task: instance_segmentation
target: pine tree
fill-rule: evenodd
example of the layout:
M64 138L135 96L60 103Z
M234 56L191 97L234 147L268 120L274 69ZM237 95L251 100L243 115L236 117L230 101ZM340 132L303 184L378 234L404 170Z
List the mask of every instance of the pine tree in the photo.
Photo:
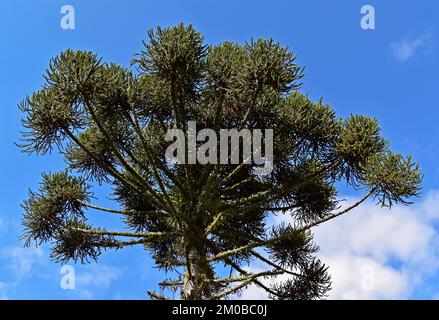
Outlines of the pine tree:
M51 258L59 263L96 260L104 250L140 245L152 256L157 266L175 277L159 283L161 287L180 292L182 299L221 299L243 290L251 283L261 287L274 299L317 299L325 296L331 284L328 268L314 255L318 249L312 238L312 228L350 211L369 198L389 207L395 203L410 204L409 198L419 193L421 180L420 168L412 159L392 152L386 139L382 137L377 119L354 114L345 119L337 117L332 107L321 100L313 101L299 91L304 71L296 62L296 54L272 40L253 40L243 45L229 42L208 46L204 44L204 37L192 27L181 24L175 27L150 30L142 51L134 56L130 68L104 62L91 52L67 50L51 60L42 88L19 103L25 129L20 146L27 154L45 154L55 149L64 157L67 167L65 171L43 174L38 192L30 191L28 199L23 202L24 245L52 243ZM270 174L255 174L256 164L183 164L166 161L165 153L169 143L163 138L169 128L178 128L187 133L188 121L196 121L199 128L212 128L218 132L222 128L274 129L273 169ZM86 214L93 210L120 217L130 231L114 231L90 225ZM361 192L361 200L342 210L336 188L341 181ZM114 209L100 207L93 201L92 185L107 184L111 186ZM244 268L255 261L266 265L266 271L251 273ZM273 225L273 215L290 215L290 224ZM148 292L153 299L165 299L164 293ZM269 286L261 279L272 279Z

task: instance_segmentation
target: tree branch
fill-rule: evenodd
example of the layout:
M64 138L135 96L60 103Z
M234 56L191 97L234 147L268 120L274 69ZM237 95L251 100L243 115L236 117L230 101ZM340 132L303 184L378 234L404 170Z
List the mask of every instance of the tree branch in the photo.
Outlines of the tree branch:
M268 287L258 280L256 279L252 279L252 282L263 289L267 292L273 295L280 297L282 297L282 296L278 294L273 290ZM229 265L234 269L244 275L247 275L248 273L231 260L227 258L226 257L225 262Z
M104 162L96 158L90 150L83 144L81 142L68 128L64 127L63 130L69 138L73 141L92 158L109 174L118 180L124 185L128 188L133 188L137 190L139 190L138 186L131 181L126 180L112 165L106 162Z
M158 300L170 300L170 299L153 291L147 291L147 294L152 298Z
M154 170L158 176L157 169L157 164L160 169L181 191L185 192L185 189L175 175L171 172L163 165L160 162L160 160L155 161L154 157L152 157L149 151L148 145L144 137L137 117L134 108L131 107L133 118L127 113L127 117L133 126L136 132L139 137L146 155L149 161L153 167L153 172ZM160 177L156 178L156 180L161 178Z
M73 229L73 230L88 234L101 235L127 237L134 237L147 239L154 238L166 238L177 235L174 233L170 234L170 233L159 232L137 233L125 232L111 231L96 229L71 228Z
M300 230L300 231L304 231L316 226L320 225L322 223L326 222L344 214L359 206L362 203L373 194L376 190L376 188L372 188L365 196L355 203L349 207L337 213L332 214L315 222L308 225L301 229Z
M371 189L369 193L353 205L337 213L328 216L308 225L293 231L287 233L282 235L282 236L248 244L244 246L229 250L218 254L214 256L209 258L208 261L212 261L224 258L225 257L242 252L243 251L248 251L257 247L266 246L283 239L289 236L293 233L300 232L298 233L305 231L322 223L328 221L348 212L358 206L363 202L371 195L372 195L375 189Z
M205 237L210 234L212 230L214 230L217 225L220 221L223 216L224 212L220 212L215 216L213 220L210 224L206 229L204 235Z
M217 300L221 298L229 295L236 292L245 287L249 285L252 281L252 279L249 279L236 286L223 291L215 295L209 297L208 300Z
M154 210L143 211L127 210L122 210L110 209L87 203L80 200L76 201L83 206L100 211L117 214L128 216L132 215L136 215L143 214L151 216L153 214L157 215L158 211Z
M247 212L271 202L275 201L284 196L286 189L295 189L305 185L314 180L323 178L326 174L335 168L340 162L340 160L336 160L331 166L323 168L305 179L299 183L282 185L276 188L269 188L265 190L249 196L245 198L242 198L235 202L227 205L227 206L233 210L241 212ZM239 208L238 207L246 204L250 204L248 206ZM253 202L257 200L257 202Z
M295 276L299 277L303 276L301 274L290 271L272 262L261 255L253 250L249 252L251 253L251 254L260 260L273 267L284 272L285 273Z
M161 191L169 208L176 216L180 216L179 212L175 207L169 196L167 191L164 186L161 178L158 173L156 165L153 157L151 157L142 133L137 119L133 111L134 121L128 113L127 117L131 123L140 139L145 152L148 159L152 167L152 172L155 179L158 184ZM178 181L174 181L178 187L182 185ZM185 192L184 188L180 189Z
M141 239L129 241L115 241L112 243L102 245L98 245L101 247L112 248L116 248L116 249L128 246L132 246L140 244L144 244L148 242L148 240L143 238L141 238Z
M139 186L146 191L160 203L166 207L166 202L149 184L149 182L142 177L126 160L116 147L105 129L95 113L92 106L88 102L85 98L84 100L84 104L87 108L93 120L99 129L106 139L115 155L125 169L135 177L140 185Z
M279 275L283 273L285 273L281 270L268 270L270 271L265 271L257 273L248 273L245 275L238 276L236 277L232 277L220 279L214 279L209 282L218 283L224 283L228 284L229 283L245 281L255 279L260 277L275 276Z

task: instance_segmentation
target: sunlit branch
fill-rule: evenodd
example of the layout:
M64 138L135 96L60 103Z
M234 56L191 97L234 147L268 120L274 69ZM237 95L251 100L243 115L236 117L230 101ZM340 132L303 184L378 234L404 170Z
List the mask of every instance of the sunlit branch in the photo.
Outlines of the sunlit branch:
M132 215L138 215L142 214L149 215L157 215L158 211L156 210L139 211L131 210L122 210L110 209L103 207L84 202L80 200L76 201L81 204L83 206L96 210L111 213L129 216Z
M248 279L250 280L247 280L238 285L223 291L215 295L210 296L208 299L209 300L216 300L234 293L247 286L252 282L252 279Z
M107 244L99 244L98 246L100 247L113 248L117 249L129 246L132 246L140 244L144 244L150 241L146 240L148 239L140 238L142 239L127 241L113 241Z
M158 300L170 300L170 299L153 291L147 291L147 293L150 297L155 299Z
M244 270L236 263L229 258L228 257L224 257L223 259L222 257L223 262L228 265L233 269L237 271L242 275L249 275L249 272L248 272ZM267 292L271 294L276 296L281 297L281 296L258 280L259 279L255 278L250 280L252 282L263 289ZM210 242L209 245L213 252L217 254L218 253L218 249L214 243Z
M222 279L214 279L209 282L218 283L229 283L240 282L255 279L262 277L275 276L276 276L281 274L285 272L281 270L268 270L270 271L265 271L257 273L247 273L249 274L239 276L226 278Z
M162 239L164 238L168 238L172 236L175 236L175 234L171 234L162 232L157 232L137 233L125 232L111 231L96 229L71 228L73 229L73 230L88 234L101 235L109 236L126 237L134 237L147 239L156 238Z
M251 281L258 286L263 289L267 292L278 297L283 297L277 293L273 290L267 286L265 285L257 279L252 279ZM248 275L249 273L241 268L238 265L228 258L225 258L224 261L234 269L239 272L243 275Z
M251 181L254 180L254 177L251 176L247 178L241 181L240 181L233 185L229 187L224 188L223 191L224 192L229 192L233 191L241 186L242 186Z
M228 174L228 175L218 182L218 185L223 185L229 180L242 169L243 169L250 159L251 161L251 155L246 159L244 160ZM259 148L255 150L255 152L260 150L260 148Z
M215 228L218 224L223 216L224 212L221 212L216 215L211 223L206 229L204 235L205 236L209 235L211 232L211 231L215 229Z
M163 281L159 283L159 286L162 287L176 287L181 286L183 285L183 281L181 280L178 280L174 281Z

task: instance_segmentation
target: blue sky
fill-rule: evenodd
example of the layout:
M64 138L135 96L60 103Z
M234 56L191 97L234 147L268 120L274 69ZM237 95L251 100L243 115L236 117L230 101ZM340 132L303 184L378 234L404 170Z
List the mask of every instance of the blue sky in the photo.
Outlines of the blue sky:
M322 245L322 255L333 263L332 268L349 268L373 267L377 286L366 294L354 277L336 275L334 298L439 298L439 286L436 275L436 230L439 168L436 163L439 153L439 131L436 93L438 83L439 3L433 0L411 1L386 0L380 1L353 0L269 1L144 1L137 0L109 1L2 0L0 4L1 64L0 168L3 181L0 186L0 298L20 299L45 298L67 299L78 298L118 299L145 298L147 289L153 289L162 276L151 264L146 252L137 248L103 254L98 265L75 266L77 281L75 290L61 290L60 285L60 266L49 261L47 247L24 249L19 241L21 209L20 204L26 197L28 188L36 188L42 171L56 171L64 168L63 159L55 154L42 157L23 155L13 143L20 137L20 114L16 106L20 100L40 87L43 81L42 76L51 57L68 48L92 50L107 60L127 66L133 54L139 51L147 29L157 26L170 26L180 22L191 23L206 36L206 43L218 43L225 40L241 42L260 37L272 37L298 54L298 62L307 67L302 91L317 99L321 97L333 105L341 117L355 112L371 115L379 118L384 134L391 140L394 151L412 154L420 163L424 173L423 195L412 209L398 208L392 211L377 211L370 205L360 220L346 220L347 228L360 231L365 224L378 231L362 242L355 239L355 233L344 239L331 237L331 233L344 226L335 224L319 232L317 239L334 240L333 246L343 246L346 241L356 243L341 256ZM360 26L360 8L367 3L373 5L376 12L376 30L363 30ZM62 30L60 8L66 4L74 5L77 24L75 30ZM371 224L378 213L382 215L385 223ZM117 222L105 221L95 215L92 220L116 226ZM105 188L98 188L97 195L105 196ZM103 196L99 203L111 205ZM422 251L424 255L415 259L413 255ZM356 197L346 189L344 196Z

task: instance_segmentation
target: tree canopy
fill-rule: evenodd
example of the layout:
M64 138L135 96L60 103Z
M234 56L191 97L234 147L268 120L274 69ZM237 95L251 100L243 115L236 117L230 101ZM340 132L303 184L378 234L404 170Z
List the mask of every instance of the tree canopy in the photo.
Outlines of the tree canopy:
M65 158L65 171L43 174L39 191L30 191L28 199L24 202L23 235L24 245L52 243L51 259L59 262L96 260L104 250L140 245L152 256L157 266L175 277L161 282L160 287L180 292L182 299L222 299L241 291L251 284L261 287L274 299L316 299L324 297L331 285L328 269L316 256L318 246L313 242L312 228L350 211L371 197L384 207L397 203L410 204L410 197L419 194L421 179L419 167L411 158L392 152L388 141L383 137L377 120L368 116L352 115L344 119L337 117L333 108L322 100L316 101L299 92L305 70L296 63L296 54L272 40L252 40L244 44L225 42L215 45L206 45L203 36L191 26L180 25L150 30L142 51L135 55L129 68L104 62L93 52L66 50L51 60L41 88L18 105L24 115L22 121L25 129L20 146L25 153L42 155L55 150ZM177 128L187 133L188 121L196 121L199 128L224 129L273 129L273 170L268 174L255 174L256 164L195 164L169 163L164 155L169 144L164 138L168 129ZM93 209L109 214L108 219L122 219L130 231L114 231L89 224L87 216ZM115 208L104 208L95 203L92 188L97 184L111 185ZM346 183L361 194L357 203L342 209L336 186L341 182ZM246 271L246 266L256 261L266 265L266 270L259 272ZM275 215L289 215L291 223L274 224ZM165 299L166 291L149 293L152 298ZM265 278L273 279L271 286L264 283Z

